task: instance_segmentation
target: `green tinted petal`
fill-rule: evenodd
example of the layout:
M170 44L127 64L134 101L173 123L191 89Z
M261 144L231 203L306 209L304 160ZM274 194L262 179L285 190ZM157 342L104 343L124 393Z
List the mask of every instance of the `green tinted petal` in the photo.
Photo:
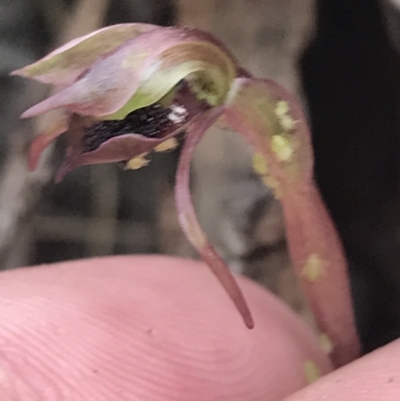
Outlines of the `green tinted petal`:
M76 114L108 119L122 119L130 112L157 102L173 90L184 77L198 98L203 99L213 106L222 104L237 73L237 65L234 59L226 49L210 35L196 30L182 28L159 28L143 33L132 40L125 42L114 51L101 57L77 80L51 97L32 107L22 115L26 118L41 114L53 109L64 108Z
M45 83L64 86L73 82L98 59L110 53L125 42L130 40L145 32L159 27L148 24L143 24L133 23L131 24L121 24L107 27L71 41L51 53L42 59L22 69L15 71L12 75L18 75L36 80Z
M232 83L237 73L236 63L223 47L214 42L207 42L197 31L191 30L177 30L168 32L167 36L170 36L171 46L158 54L148 63L143 63L143 67L139 76L140 82L137 90L131 98L120 110L104 118L117 119L122 119L130 112L157 102L173 90L181 80L186 79L198 99L207 101L212 106L217 106L223 104ZM175 38L177 31L185 32L186 38Z

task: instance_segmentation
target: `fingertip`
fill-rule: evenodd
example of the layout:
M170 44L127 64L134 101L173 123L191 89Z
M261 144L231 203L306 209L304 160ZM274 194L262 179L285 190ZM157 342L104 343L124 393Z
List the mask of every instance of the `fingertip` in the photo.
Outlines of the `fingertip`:
M0 277L2 290L0 296L0 340L3 361L8 361L8 375L13 381L17 375L27 388L40 393L45 385L55 393L70 394L69 401L75 401L81 398L101 400L105 393L110 399L122 391L127 401L132 401L138 398L154 401L171 401L212 400L227 401L278 400L308 384L305 366L310 360L322 375L332 369L327 357L320 348L314 334L286 305L254 283L242 278L237 278L251 309L256 325L253 330L247 330L230 300L204 264L184 259L146 256L114 257L71 262L3 273ZM32 383L31 377L37 377Z
M313 384L285 399L285 401L315 401L332 399L343 401L396 401L400 399L400 339L361 358L352 363L337 370Z

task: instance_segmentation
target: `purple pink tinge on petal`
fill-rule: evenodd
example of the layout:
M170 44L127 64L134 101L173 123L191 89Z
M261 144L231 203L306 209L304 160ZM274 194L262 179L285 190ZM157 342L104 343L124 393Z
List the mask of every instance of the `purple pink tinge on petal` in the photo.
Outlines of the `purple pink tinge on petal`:
M106 88L100 85L96 86L96 82L92 84L89 80L83 78L72 85L58 92L28 109L21 116L21 118L31 118L43 114L52 110L63 108L67 109L71 112L82 115L101 116L107 114L104 110L108 110L113 99L112 92L113 84L109 81ZM108 92L110 93L108 97Z
M68 114L64 114L56 118L52 125L51 125L43 132L38 135L33 141L30 148L28 162L28 166L31 171L35 170L38 164L41 155L46 148L59 136L66 132L68 128L70 117Z
M66 108L77 114L100 117L112 114L121 109L133 96L142 81L147 81L149 69L156 61L160 63L158 68L165 71L178 66L190 55L186 53L191 49L191 44L207 42L211 49L217 46L226 57L219 60L220 68L227 72L235 62L217 40L204 33L189 29L179 28L161 28L151 30L123 44L111 54L98 60L75 82L51 97L32 107L23 114L24 118L31 117L58 108ZM172 52L177 45L185 47L176 53ZM209 54L206 50L201 54L200 61Z
M57 49L38 61L14 72L10 75L17 75L34 79L40 82L64 87L71 84L96 61L104 57L114 51L124 43L148 31L161 28L155 25L136 23L129 23L110 26L92 32L87 35L74 39Z
M150 152L159 144L165 140L178 134L180 131L178 132L174 132L165 138L158 139L152 138L148 138L135 134L127 134L114 137L106 141L95 150L90 152L74 154L74 149L70 148L68 149L66 159L59 171L56 178L57 183L60 181L70 172L79 166L109 163L115 163L123 161L127 161L141 154Z

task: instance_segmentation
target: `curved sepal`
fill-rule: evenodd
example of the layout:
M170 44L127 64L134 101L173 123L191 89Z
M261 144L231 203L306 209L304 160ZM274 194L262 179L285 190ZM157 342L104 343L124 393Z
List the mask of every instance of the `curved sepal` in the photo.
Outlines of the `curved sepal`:
M65 108L77 114L112 119L122 119L130 112L158 101L174 88L182 79L187 78L194 91L200 99L206 99L210 105L222 104L237 73L236 62L226 49L212 37L200 31L184 28L160 28L149 31L122 45L111 54L95 62L83 76L70 86L26 111L22 117L31 117L58 108Z

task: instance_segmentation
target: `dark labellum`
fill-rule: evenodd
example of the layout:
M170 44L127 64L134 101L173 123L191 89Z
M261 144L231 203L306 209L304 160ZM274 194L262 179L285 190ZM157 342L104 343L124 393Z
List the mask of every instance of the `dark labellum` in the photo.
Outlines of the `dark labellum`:
M107 120L93 124L92 126L86 128L82 139L83 151L88 152L96 150L102 144L111 138L126 134L135 134L142 135L147 138L161 138L186 122L187 118L187 111L183 106L173 105L165 107L158 103L136 110L130 113L122 120Z

